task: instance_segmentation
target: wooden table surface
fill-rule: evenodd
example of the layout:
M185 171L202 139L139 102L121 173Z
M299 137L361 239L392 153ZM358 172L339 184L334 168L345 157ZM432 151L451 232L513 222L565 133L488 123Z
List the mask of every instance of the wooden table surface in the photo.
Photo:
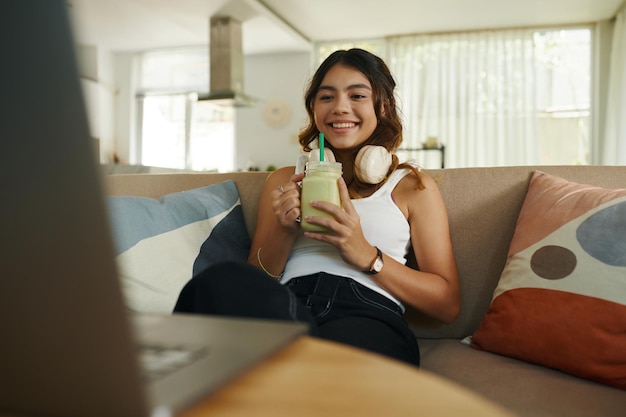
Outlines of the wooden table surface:
M182 413L179 417L215 416L240 417L281 417L374 416L379 417L418 416L441 417L449 416L512 417L509 412L470 391L427 371L412 367L390 359L346 346L309 337L302 337L262 363Z

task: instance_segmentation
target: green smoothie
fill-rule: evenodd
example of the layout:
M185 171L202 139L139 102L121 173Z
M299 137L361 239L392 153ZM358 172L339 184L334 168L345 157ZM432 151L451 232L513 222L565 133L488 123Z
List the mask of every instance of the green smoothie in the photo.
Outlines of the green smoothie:
M315 216L332 217L331 215L323 211L313 208L309 203L314 200L331 202L337 205L341 205L341 201L337 181L341 175L342 171L342 164L337 162L315 161L308 161L306 168L306 174L302 182L301 206L302 214L302 219L301 226L305 231L324 232L329 232L326 228L316 225L310 224L305 220L306 216Z

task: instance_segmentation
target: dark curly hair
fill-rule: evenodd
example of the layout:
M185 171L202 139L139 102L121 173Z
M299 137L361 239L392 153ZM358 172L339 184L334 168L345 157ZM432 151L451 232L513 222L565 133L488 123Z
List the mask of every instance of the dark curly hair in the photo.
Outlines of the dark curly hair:
M372 87L374 102L374 109L377 119L377 126L372 134L363 145L377 145L382 146L392 153L393 161L389 170L387 176L397 168L404 167L415 170L413 166L406 164L400 164L394 152L401 145L403 138L403 127L396 103L395 91L396 83L389 69L383 60L370 52L357 48L346 50L339 50L332 53L319 67L313 76L305 93L305 106L308 116L308 123L298 135L299 141L304 151L311 151L311 143L315 141L320 133L315 123L313 107L318 90L325 76L332 67L339 64L353 68L363 74L368 80ZM422 188L419 176L415 175L418 179L418 187ZM367 187L367 184L359 183L363 187Z

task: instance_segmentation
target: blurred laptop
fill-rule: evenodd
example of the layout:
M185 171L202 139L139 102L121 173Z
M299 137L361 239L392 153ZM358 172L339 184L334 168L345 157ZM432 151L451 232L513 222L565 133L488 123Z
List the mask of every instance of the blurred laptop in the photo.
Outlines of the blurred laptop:
M0 211L0 414L72 416L167 416L203 397L305 332L305 325L287 322L191 316L130 316L126 308L114 261L113 249L98 169L89 133L65 0L3 0L0 21L2 61L0 68L0 136L1 144L0 179L2 194ZM147 353L138 356L139 347L147 349ZM150 365L150 372L142 371L142 365Z

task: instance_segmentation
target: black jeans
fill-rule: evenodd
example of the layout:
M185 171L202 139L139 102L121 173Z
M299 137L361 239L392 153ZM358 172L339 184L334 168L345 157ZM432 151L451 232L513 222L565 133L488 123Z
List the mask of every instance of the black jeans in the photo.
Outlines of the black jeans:
M212 266L190 280L182 290L173 312L261 318L305 322L309 324L311 335L361 348L419 366L420 356L416 339L404 318L400 307L389 299L351 279L322 273L292 279L286 285L282 285L269 278L259 269L246 263L234 262L224 262Z

